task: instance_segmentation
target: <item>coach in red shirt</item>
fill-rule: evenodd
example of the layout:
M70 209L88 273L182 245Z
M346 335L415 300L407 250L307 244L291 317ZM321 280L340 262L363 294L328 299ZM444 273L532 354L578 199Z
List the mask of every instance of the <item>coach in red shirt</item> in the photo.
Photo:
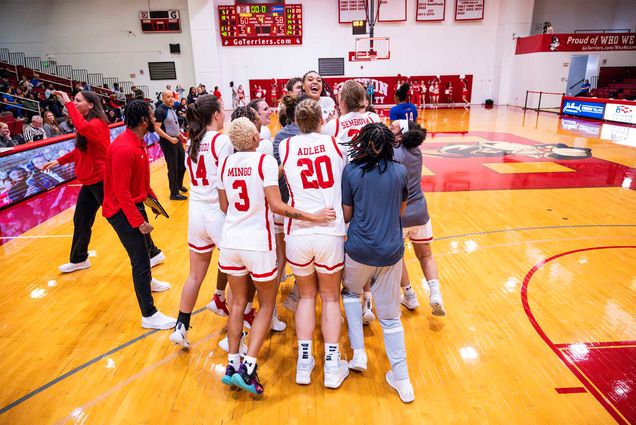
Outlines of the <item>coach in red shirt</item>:
M149 164L144 136L148 132L154 130L154 117L149 104L141 100L135 100L126 105L125 116L126 130L114 140L108 150L105 169L103 213L118 235L130 258L135 291L142 314L142 327L152 329L169 329L174 327L176 320L163 314L156 309L150 289L160 291L169 289L171 285L152 279L150 260L147 248L152 243L149 235L153 228L148 222L143 202L149 195L156 197L150 186L150 177Z

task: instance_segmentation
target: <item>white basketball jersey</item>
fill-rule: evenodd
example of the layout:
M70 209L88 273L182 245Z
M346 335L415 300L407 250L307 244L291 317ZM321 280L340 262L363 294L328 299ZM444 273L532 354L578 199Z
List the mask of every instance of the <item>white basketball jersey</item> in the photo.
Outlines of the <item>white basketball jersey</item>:
M225 190L228 201L228 207L223 228L220 249L224 248L251 251L270 251L275 249L274 225L273 216L266 199L263 187L274 186L278 187L278 164L273 156L257 152L236 152L226 158L222 166L218 185L219 189Z
M329 122L322 128L322 134L324 134L335 137L346 143L351 141L360 131L364 126L370 123L381 122L380 118L377 114L370 112L350 112L336 119Z
M262 153L273 156L273 145L271 141L265 138L261 138L258 146L255 151Z
M334 137L315 133L298 135L285 140L279 145L279 152L287 181L290 194L289 204L293 207L306 212L315 213L324 208L333 207L336 213L336 220L326 224L320 225L309 222L285 218L285 234L293 235L323 234L327 235L344 236L346 232L341 202L341 183L343 170L346 163L346 153Z
M193 161L187 153L191 142L189 140L186 151L186 167L189 172L191 180L190 193L190 200L195 201L200 201L212 203L218 206L218 198L217 185L219 164L229 155L233 153L233 147L228 137L215 131L207 131L200 143L197 160Z

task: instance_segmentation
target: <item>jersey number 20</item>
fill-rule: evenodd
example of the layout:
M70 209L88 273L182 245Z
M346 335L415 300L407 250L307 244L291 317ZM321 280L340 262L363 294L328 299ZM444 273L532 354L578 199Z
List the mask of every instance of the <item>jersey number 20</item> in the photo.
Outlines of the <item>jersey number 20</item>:
M317 157L313 162L310 158L302 158L298 159L297 166L301 167L301 178L303 186L303 189L316 189L320 188L324 189L331 188L334 184L334 178L330 160L328 156L325 155Z

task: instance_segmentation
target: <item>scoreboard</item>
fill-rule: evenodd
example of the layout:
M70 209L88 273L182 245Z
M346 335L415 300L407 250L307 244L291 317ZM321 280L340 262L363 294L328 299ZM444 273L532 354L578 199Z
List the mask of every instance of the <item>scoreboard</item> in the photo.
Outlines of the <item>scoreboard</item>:
M162 11L140 11L140 17L142 32L147 33L151 33L156 32L160 33L165 32L181 32L180 19L179 10L166 10Z
M219 14L219 26L222 46L277 46L302 44L302 4L251 4L249 5L226 5L218 6Z

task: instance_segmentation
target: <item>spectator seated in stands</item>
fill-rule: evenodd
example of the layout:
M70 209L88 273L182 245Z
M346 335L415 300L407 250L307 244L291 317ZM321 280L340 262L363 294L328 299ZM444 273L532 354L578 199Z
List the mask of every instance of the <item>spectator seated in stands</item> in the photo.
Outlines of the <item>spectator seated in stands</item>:
M63 133L58 124L53 113L50 111L45 111L43 119L44 124L43 127L45 131L48 138L59 136L63 134Z
M43 84L41 80L38 78L40 77L39 74L35 73L34 73L32 78L30 81L31 84L33 88L38 88L43 86Z
M581 86L581 91L579 94L579 96L583 96L587 97L590 95L591 85L588 79L585 79L584 83Z
M75 132L75 129L73 123L68 114L65 114L65 119L64 121L60 123L60 130L61 128L63 134L67 134Z
M145 99L145 95L143 91L135 86L132 86L131 89L133 96L134 99L139 100L143 100Z
M26 143L24 139L21 135L16 135L12 136L8 124L0 121L0 147L4 148L7 147L11 147Z
M12 113L16 118L21 117L25 114L23 110L20 106L22 105L17 101L17 93L18 93L17 89L11 87L8 90L8 92L2 95L2 101L4 104L4 109Z
M8 78L4 77L0 80L0 92L7 92L10 86L10 82L9 82Z
M33 89L33 85L29 79L24 75L23 75L21 80L19 84L23 91L28 92L32 90Z
M46 133L43 127L43 120L40 115L33 116L30 124L24 128L23 132L23 136L26 142L31 142L46 139L47 137Z
M50 83L45 91L45 97L47 100L50 99L52 92L55 90L53 85L51 84Z

